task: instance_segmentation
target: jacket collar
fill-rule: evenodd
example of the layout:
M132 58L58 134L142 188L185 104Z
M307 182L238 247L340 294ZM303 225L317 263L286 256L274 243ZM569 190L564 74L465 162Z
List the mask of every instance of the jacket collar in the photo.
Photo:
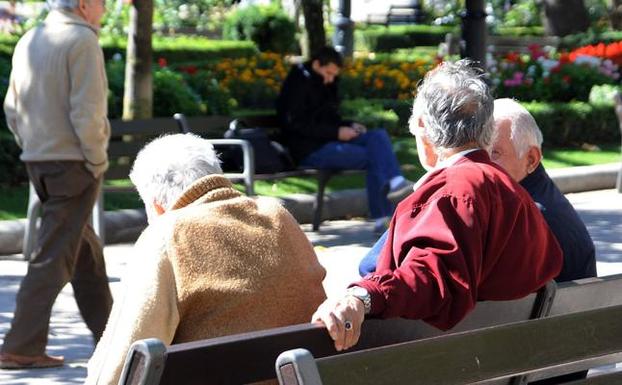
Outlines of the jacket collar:
M48 25L59 24L71 24L83 26L88 28L97 34L98 30L93 26L87 22L81 17L71 12L55 9L49 13L44 22L44 24L50 24Z
M227 199L241 196L241 193L234 189L230 181L222 175L210 175L197 180L185 190L172 207L172 210L179 209L194 203L204 203L214 201Z

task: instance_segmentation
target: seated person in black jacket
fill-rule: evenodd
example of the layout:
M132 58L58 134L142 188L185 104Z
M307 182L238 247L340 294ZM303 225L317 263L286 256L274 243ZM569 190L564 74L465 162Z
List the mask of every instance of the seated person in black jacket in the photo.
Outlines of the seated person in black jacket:
M503 167L513 179L517 180L528 192L536 203L563 250L564 261L561 272L555 279L560 282L596 276L595 246L584 224L570 203L554 184L541 163L542 155L541 147L543 139L542 134L534 119L528 111L517 102L511 99L496 99L494 106L495 133L489 149L491 160ZM363 276L375 270L377 258L386 240L385 233L363 259L359 267L359 272Z
M339 113L339 101L337 93L337 77L343 65L341 55L331 47L325 47L315 54L309 62L293 66L283 84L277 102L276 107L282 130L282 140L299 166L322 169L367 169L366 185L370 217L376 220L375 231L383 232L387 221L392 214L393 206L387 197L398 200L412 192L412 183L406 180L402 175L388 135L384 130L367 130L362 124L343 120Z

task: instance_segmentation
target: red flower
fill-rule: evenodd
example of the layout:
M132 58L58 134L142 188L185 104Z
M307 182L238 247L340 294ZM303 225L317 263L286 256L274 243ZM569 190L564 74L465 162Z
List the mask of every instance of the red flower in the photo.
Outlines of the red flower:
M193 75L197 73L198 69L197 67L193 65L189 65L189 66L180 67L179 70L179 71L184 72L190 75Z
M569 75L564 75L562 79L563 79L563 81L567 84L569 84L571 79Z
M167 61L166 59L161 57L157 61L160 68L164 68L167 67Z
M505 59L510 62L515 63L521 62L520 61L520 55L514 52L510 52L506 55Z

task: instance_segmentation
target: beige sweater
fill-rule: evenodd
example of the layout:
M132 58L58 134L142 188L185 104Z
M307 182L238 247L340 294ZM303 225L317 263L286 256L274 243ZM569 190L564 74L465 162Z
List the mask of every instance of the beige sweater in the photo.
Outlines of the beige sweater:
M123 297L115 301L106 330L89 364L87 384L117 384L128 348L135 340L153 337L161 339L165 344L178 343L299 323L309 322L313 313L325 297L322 285L325 271L319 263L311 245L292 216L274 200L269 198L253 199L243 196L231 187L230 181L221 176L209 176L199 180L184 193L172 210L157 218L143 233L137 242L123 281L125 287Z
M111 129L107 118L107 84L102 51L98 44L97 32L87 22L75 14L55 10L50 12L42 25L27 32L16 45L12 61L12 70L4 105L8 125L22 151L20 159L26 161L83 160L90 171L97 177L107 169L107 147Z

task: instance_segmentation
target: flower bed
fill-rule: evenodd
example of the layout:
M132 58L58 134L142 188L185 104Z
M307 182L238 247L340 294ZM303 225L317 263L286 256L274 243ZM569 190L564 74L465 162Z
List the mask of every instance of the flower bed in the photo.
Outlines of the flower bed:
M616 84L620 76L618 66L610 60L597 57L578 54L566 54L554 55L536 46L531 46L529 54L510 53L496 60L490 60L489 69L497 97L511 97L525 101L539 101L564 102L572 100L587 101L591 89L594 85L609 84Z

